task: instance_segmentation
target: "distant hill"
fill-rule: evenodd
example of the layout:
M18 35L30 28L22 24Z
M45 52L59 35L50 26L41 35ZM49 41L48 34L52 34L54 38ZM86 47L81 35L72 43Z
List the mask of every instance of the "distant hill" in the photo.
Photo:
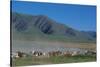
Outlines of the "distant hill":
M24 14L13 12L12 13L12 22L11 20L12 24L12 36L15 41L16 39L19 40L46 40L59 41L78 42L96 42L96 32L92 31L94 32L90 31L79 31L72 28L68 26L57 22L53 19L49 18L48 16L40 15L32 15Z

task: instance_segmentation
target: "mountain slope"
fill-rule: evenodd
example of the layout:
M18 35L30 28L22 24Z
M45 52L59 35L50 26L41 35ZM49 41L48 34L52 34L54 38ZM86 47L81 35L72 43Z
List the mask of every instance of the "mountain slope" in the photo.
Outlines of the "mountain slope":
M71 41L80 42L95 42L96 37L95 34L91 34L94 32L85 32L76 30L70 27L63 24L61 24L53 20L46 16L42 15L36 15L36 16L24 14L17 13L13 12L12 15L12 23L11 21L12 25L12 38L16 40L16 39L21 40L48 40L63 41L69 41L73 42Z

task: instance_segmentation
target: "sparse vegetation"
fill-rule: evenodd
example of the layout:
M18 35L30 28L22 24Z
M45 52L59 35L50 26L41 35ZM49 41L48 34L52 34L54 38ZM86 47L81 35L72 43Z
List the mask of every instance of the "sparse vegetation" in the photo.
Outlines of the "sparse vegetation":
M55 20L50 18L50 17L43 15L38 15L36 16L32 15L24 14L13 12L12 13L12 27L13 39L24 40L35 40L37 38L39 40L45 40L60 41L75 42L96 42L96 32L92 31L91 32L87 31L79 31L72 28L68 26L55 21Z
M96 56L91 56L87 55L87 56L78 55L78 56L69 57L63 56L52 56L48 58L35 58L31 56L25 58L21 58L13 59L13 66L20 66L33 65L38 65L43 64L41 65L46 64L54 64L67 63L71 63L84 62L91 62L89 61L94 62L96 61Z

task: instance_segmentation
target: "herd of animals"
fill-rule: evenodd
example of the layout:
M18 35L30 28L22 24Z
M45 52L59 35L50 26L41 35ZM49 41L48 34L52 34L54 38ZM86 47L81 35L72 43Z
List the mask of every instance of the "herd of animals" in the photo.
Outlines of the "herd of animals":
M36 50L31 51L30 53L25 53L20 51L16 51L18 52L12 54L11 57L12 58L20 58L29 56L38 57L45 57L58 56L64 56L68 57L71 56L84 55L96 55L96 51L88 50L84 50L82 49L78 51L72 50L74 51L67 51L69 50L64 51L56 50L45 52L40 51Z

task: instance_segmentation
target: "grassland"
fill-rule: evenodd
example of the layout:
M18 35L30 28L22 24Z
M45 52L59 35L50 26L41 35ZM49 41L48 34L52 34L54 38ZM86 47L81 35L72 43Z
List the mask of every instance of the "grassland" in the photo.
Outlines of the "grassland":
M78 55L80 56L72 56L74 57L70 56L72 57L60 56L52 56L48 58L38 58L30 56L25 58L21 58L13 59L12 58L13 66L21 66L34 65L38 65L51 64L56 64L67 63L71 63L84 62L92 62L96 61L96 56L84 56Z
M85 49L89 50L87 49L92 50L96 50L96 43L77 43L67 42L53 41L24 41L20 40L22 41L16 40L14 40L13 43L12 48L13 46L12 50L13 48L13 51L19 51L17 50L25 52L29 52L33 50L33 48L38 49L36 48L43 50L44 51L48 51L49 49L48 48L52 49L55 48L55 49L58 48L81 48ZM47 48L47 49L46 50L46 48Z
M52 57L46 58L47 57L37 58L37 57L32 57L33 56L23 57L23 58L18 58L16 59L14 58L12 59L12 64L13 64L13 66L27 66L27 65L61 64L62 63L92 62L92 61L96 61L96 56L81 56L80 54L79 56L67 57L66 56L51 56ZM64 48L82 48L87 50L93 50L96 51L96 43L70 43L70 42L59 42L57 41L55 42L55 41L53 41L51 42L51 41L29 41L27 42L26 40L25 42L21 41L22 43L21 43L18 41L18 44L17 41L15 43L16 43L18 48L21 48L22 51L21 44L24 50L25 49L25 52L28 49L28 50L30 49L31 50L31 46L30 45L32 44L32 48L33 48L33 46L35 47L35 46L41 46L41 49L43 47L43 49L47 47L51 47L52 48L52 47L57 47L58 46L58 47L64 47ZM24 48L27 48L27 49ZM18 46L18 45L20 45ZM24 45L24 47L23 46ZM25 46L26 45L26 47ZM27 45L28 44L28 45ZM30 47L29 47L30 46Z

